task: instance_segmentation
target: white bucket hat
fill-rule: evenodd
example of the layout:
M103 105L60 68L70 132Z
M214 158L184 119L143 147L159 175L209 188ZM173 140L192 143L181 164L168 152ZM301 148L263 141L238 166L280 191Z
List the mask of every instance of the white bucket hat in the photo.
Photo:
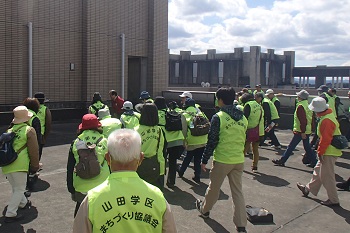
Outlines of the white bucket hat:
M100 109L98 112L98 118L101 119L102 119L107 116L110 116L110 111L107 109Z
M268 89L268 91L267 89L265 95L274 94L274 91L272 89Z
M193 99L192 98L192 94L190 92L186 91L184 92L180 95L178 96L182 98L185 97Z
M125 101L123 105L122 109L127 110L132 110L133 109L133 105L132 102L128 101Z
M323 112L324 111L328 109L329 107L329 105L327 104L325 99L321 97L317 97L313 99L309 106L309 109L317 113Z
M33 115L33 113L29 111L28 110L26 106L18 106L13 110L14 116L14 118L12 122L14 124L19 124L25 122L27 122Z

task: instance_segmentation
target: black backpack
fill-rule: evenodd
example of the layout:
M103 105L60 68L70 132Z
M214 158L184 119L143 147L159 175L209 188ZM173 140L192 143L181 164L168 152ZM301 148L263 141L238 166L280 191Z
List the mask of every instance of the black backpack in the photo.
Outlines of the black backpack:
M99 110L103 109L107 106L104 104L100 107L102 108L97 108L96 106L92 105L90 106L95 110L95 114L97 118L98 116L98 114Z
M182 125L181 114L173 110L164 111L165 113L165 129L168 131L177 131L182 130Z
M27 147L27 143L23 146L16 152L13 147L13 143L16 136L16 133L23 127L27 125L22 125L24 126L19 127L17 131L15 132L7 133L3 133L0 137L0 167L6 166L12 163L18 158L18 154Z
M75 172L77 176L83 179L88 179L93 178L99 175L100 174L101 166L103 166L103 162L102 164L99 163L95 148L98 144L103 138L104 137L102 137L98 139L96 143L91 145L87 145L87 143L80 139L78 141L76 145L79 158L79 160L75 167Z

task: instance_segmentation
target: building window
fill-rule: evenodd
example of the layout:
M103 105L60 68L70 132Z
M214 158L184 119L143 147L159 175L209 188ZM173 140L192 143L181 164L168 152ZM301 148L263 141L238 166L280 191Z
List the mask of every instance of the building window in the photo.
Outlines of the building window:
M193 63L193 81L192 79L193 83L196 83L197 81L198 68L198 64L197 63Z
M223 84L224 70L224 62L220 61L219 64L218 72L219 84Z
M179 78L179 64L177 61L175 64L175 78Z
M270 63L268 60L266 63L265 78L266 82L265 80L266 85L269 85L269 70L270 66L269 68Z

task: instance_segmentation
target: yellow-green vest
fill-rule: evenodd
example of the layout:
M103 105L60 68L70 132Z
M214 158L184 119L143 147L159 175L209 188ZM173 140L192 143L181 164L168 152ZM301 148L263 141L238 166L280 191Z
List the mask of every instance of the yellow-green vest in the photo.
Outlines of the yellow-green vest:
M270 99L266 98L264 98L263 101L264 102L268 103L270 108L271 116L271 120L279 119L279 115L276 107L272 102Z
M185 140L186 140L186 144L190 146L193 145L199 145L206 144L207 142L207 135L197 136L192 136L191 133L190 129L189 129L192 123L193 118L195 117L197 113L205 117L206 117L205 114L198 109L194 107L190 106L185 110L184 111L183 115L185 116L188 128L187 132L187 136Z
M6 166L2 167L2 171L4 175L5 174L16 172L28 172L29 168L30 158L29 160L28 148L26 147L18 154L18 158L12 163ZM25 123L19 123L21 124L16 124L10 129L6 132L16 132L16 136L14 141L13 144L13 148L16 152L17 151L23 147L27 142L27 132L32 128Z
M233 120L230 115L220 110L216 115L220 118L220 124L219 141L214 151L213 155L213 160L221 163L228 164L237 164L244 163L244 154L243 152L245 144L246 138L246 132L248 124L248 121L244 115L241 120L237 121Z
M45 123L46 117L46 111L47 107L45 105L41 104L39 110L37 114L38 119L39 118L41 126L41 135L44 135L45 131L46 121Z
M136 112L133 112L133 115L128 115L124 113L121 115L120 120L122 123L124 128L131 129L133 129L139 125L139 121L141 114Z
M33 114L33 115L28 121L29 125L32 126L33 119L37 117L37 112L36 114L33 110L29 109L27 110Z
M106 138L114 131L122 128L122 124L119 120L115 118L111 118L111 116L107 116L100 120L101 125L102 123L103 134L105 137Z
M184 140L184 136L183 135L182 130L176 131L167 131L165 128L166 120L165 118L166 114L166 110L158 110L159 124L159 125L162 129L165 134L165 138L167 142L171 142L179 140Z
M260 104L253 100L254 101L249 101L245 104L250 106L250 114L247 120L248 120L248 127L246 128L250 129L256 127L260 123L261 119L263 116L262 112L262 108Z
M165 160L163 154L164 142L164 138L161 127L159 126L150 126L140 125L134 128L140 134L141 138L141 149L144 154L145 158L149 158L156 155L158 142L159 134L160 136L158 150L158 160L160 164L160 175L163 175L165 172Z
M88 192L88 217L92 225L92 233L100 233L102 229L109 229L105 232L161 233L162 229L163 216L166 210L166 202L162 192L156 187L144 181L138 176L136 172L127 171L123 172L115 172L110 175L105 182Z
M104 109L109 109L107 105L104 104L100 101L98 101L95 103L91 106L90 106L89 107L89 112L92 114L98 115L98 112L99 110ZM95 106L98 111L96 112L96 110L92 107L93 106Z
M297 116L297 110L300 105L304 108L306 115L307 122L305 134L311 134L312 119L313 113L308 107L308 101L306 100L302 100L297 103L295 112L294 113L294 120L293 131L296 132L301 132L300 123L299 119Z
M332 111L334 114L335 115L336 115L335 100L335 98L334 98L327 93L325 91L324 93L328 100L328 104L330 109L332 109Z
M262 107L261 107L262 111L262 115L259 123L259 136L264 136L265 134L264 118L264 111ZM260 106L261 106L260 104L258 103Z
M326 119L328 119L332 121L336 126L336 128L333 134L333 136L336 135L341 135L340 129L339 128L339 124L334 114L328 114L324 116L321 116L320 119L319 126L321 125L323 120ZM325 155L336 156L340 156L342 155L342 151L339 149L338 149L331 145L329 145L326 150L324 154ZM317 127L317 134L320 138L321 136L319 128L321 127Z
M264 94L264 90L263 92L262 90L258 92L257 90L254 90L253 95L258 94L256 93L260 93Z
M98 144L95 148L98 159L101 165L101 170L99 175L93 178L89 179L83 179L79 177L74 173L73 176L73 186L77 192L86 193L91 189L102 183L107 178L110 173L108 165L105 159L105 155L108 151L107 144L107 139L103 138ZM87 143L95 144L98 139L105 136L94 130L84 130L78 137L74 142L72 151L77 165L79 161L79 156L77 150L76 144L78 141L80 139Z

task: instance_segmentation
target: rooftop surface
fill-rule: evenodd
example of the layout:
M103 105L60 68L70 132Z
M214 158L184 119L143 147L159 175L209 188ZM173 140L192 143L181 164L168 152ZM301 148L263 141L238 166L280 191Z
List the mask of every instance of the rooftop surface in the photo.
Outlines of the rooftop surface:
M275 232L287 233L292 232L307 232L311 233L330 232L350 232L350 192L338 191L341 207L330 208L321 205L319 201L328 199L325 189L321 188L319 196L315 197L310 194L308 199L304 197L296 186L296 182L306 183L311 179L312 170L301 163L303 150L301 142L287 162L285 167L277 167L272 164L271 159L280 157L275 150L265 147L259 149L260 153L259 170L254 175L250 170L252 159L246 156L245 169L243 176L243 187L246 204L253 206L266 208L274 214L274 223L266 225L254 225L248 222L247 229L248 233ZM70 143L75 137L75 133L78 123L55 123L47 144L44 149L42 161L44 166L35 190L30 198L33 204L29 210L19 210L25 215L25 219L17 223L4 224L4 217L0 217L0 233L64 233L72 231L73 215L75 204L71 199L66 187L66 164ZM229 232L235 232L235 227L232 221L233 214L231 194L227 178L223 183L219 199L210 214L210 219L201 218L194 205L196 198L203 198L209 181L209 173L202 174L201 184L192 183L193 170L191 166L186 172L183 178L177 178L175 189L165 188L164 194L172 209L177 226L177 230L182 233L195 232L205 233L214 232L224 233ZM350 150L345 150L345 154L335 163L336 181L342 181L350 176ZM11 195L11 187L3 175L0 175L0 207L3 211ZM287 146L293 134L290 130L279 130L276 134L282 145ZM284 151L285 147L280 152Z

